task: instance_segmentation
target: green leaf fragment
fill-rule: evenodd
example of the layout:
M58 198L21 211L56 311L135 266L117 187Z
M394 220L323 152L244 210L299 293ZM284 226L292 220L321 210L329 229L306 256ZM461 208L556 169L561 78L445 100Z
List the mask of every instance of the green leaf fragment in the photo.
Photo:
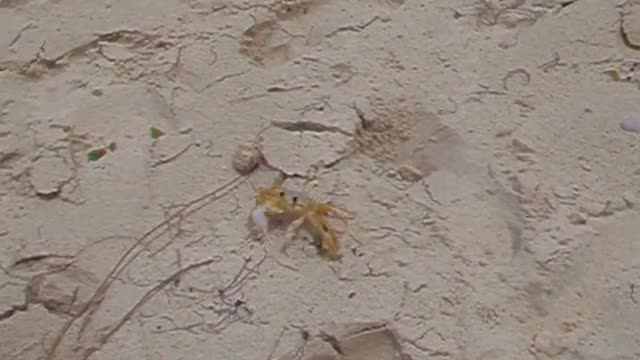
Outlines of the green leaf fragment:
M157 128L153 127L150 130L150 134L152 139L157 139L166 134L165 133L165 132Z
M107 146L108 150L112 152L116 150L117 149L117 145L116 142L112 142Z
M604 72L604 73L610 76L612 80L616 81L620 81L621 80L621 76L619 72L615 69L610 69L605 71Z
M88 160L91 161L96 161L103 157L107 152L106 149L102 148L98 149L96 149L89 151L88 156Z

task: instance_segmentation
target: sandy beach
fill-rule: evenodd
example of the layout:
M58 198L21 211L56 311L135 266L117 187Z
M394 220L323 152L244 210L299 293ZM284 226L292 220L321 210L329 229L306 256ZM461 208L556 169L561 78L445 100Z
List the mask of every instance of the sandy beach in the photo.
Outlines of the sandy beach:
M214 359L273 360L551 360L640 360L640 0L178 0L158 1L0 0L0 360ZM278 183L287 191L283 198L331 203L349 211L346 227L331 219L342 258L333 261L320 253L316 236L304 230L294 239L285 226L257 235L248 222L260 190Z

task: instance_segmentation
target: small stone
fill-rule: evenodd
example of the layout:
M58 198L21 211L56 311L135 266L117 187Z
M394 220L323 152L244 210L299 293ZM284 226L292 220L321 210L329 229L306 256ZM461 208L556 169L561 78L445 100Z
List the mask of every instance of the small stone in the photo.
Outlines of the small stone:
M234 170L243 175L247 175L257 168L262 158L262 153L258 144L254 142L249 142L242 144L238 145L232 156L232 166Z
M496 132L495 136L498 138L504 137L513 134L514 130L514 129L510 128L512 129L503 129Z
M183 135L189 134L192 130L192 128L190 127L186 127L179 129L179 133Z
M413 183L417 182L423 178L423 175L420 170L417 169L409 165L404 164L400 167L397 172L403 180Z
M640 118L637 116L629 116L622 121L621 121L620 125L621 127L624 131L636 133L640 133Z
M575 195L569 187L563 187L553 186L552 189L553 193L557 198L562 199L575 199Z
M613 214L611 205L612 201L610 200L603 200L599 201L591 199L583 199L583 202L580 204L579 209L580 212L584 213L590 217L602 217L609 216Z
M637 202L637 198L634 194L630 192L627 192L623 194L622 198L627 208L631 208L630 209L635 207Z
M566 350L566 346L561 345L556 339L557 337L547 331L544 330L534 336L532 346L536 353L542 353L551 358L558 356Z
M586 224L587 220L587 218L582 214L578 212L574 212L570 214L569 213L568 218L571 224L577 225L581 225Z
M582 156L580 156L577 161L579 166L584 170L590 172L592 171L592 168L590 164L588 159Z
M529 146L520 140L516 138L517 139L513 139L511 144L513 148L516 153L535 153L535 151Z

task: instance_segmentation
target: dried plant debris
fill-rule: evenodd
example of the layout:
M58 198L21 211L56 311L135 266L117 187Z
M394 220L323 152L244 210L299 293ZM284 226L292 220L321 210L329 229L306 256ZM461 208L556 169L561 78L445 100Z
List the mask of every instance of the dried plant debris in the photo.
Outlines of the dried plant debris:
M112 142L105 146L101 147L90 150L87 154L87 160L93 162L94 162L104 157L109 151L113 152L117 150L117 146L116 142Z
M93 162L98 160L105 156L107 153L107 149L105 148L97 148L99 149L94 149L89 151L87 155L87 157L88 161L92 161Z
M609 76L613 81L634 82L638 83L640 86L640 61L624 61L617 66L604 70L603 73Z
M163 130L162 130L155 127L151 127L150 130L150 135L153 140L158 139L166 134L165 133Z

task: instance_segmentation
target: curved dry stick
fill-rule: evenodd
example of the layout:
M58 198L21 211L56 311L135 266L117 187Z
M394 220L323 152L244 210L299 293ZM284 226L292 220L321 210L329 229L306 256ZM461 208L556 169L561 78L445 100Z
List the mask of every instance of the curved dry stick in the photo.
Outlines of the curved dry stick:
M502 85L505 90L509 90L508 87L508 80L514 75L519 74L523 74L525 78L525 84L523 85L529 85L531 78L530 74L523 68L518 68L508 72L502 79Z
M143 251L145 247L134 254L128 259L127 258L135 249L154 233L163 227L177 217L188 210L191 206L203 201L212 196L212 201L218 199L223 191L232 189L247 180L241 176L237 176L223 185L191 201L181 209L143 234L121 257L111 270L86 304L79 312L66 322L54 340L46 356L46 360L53 360L56 353L64 337L75 322L82 317L89 311L83 326L84 328L97 308L97 304L101 302L104 295L116 277ZM200 210L201 206L192 211ZM157 238L157 237L150 240L149 243Z
M133 314L137 311L146 303L150 300L166 286L182 276L185 273L196 268L206 266L219 260L219 258L214 258L192 264L176 272L169 277L163 280L147 292L118 322L115 326L111 327L107 333L102 338L98 347L92 347L87 350L84 355L84 358L87 359L96 351L106 344L109 339L129 321Z
M99 304L111 284L133 260L137 258L139 254L146 250L149 244L164 234L169 228L157 234L136 252L124 263L124 259L139 245L147 238L156 231L168 224L173 220L184 213L187 216L199 210L211 202L220 198L222 196L217 194L223 190L229 190L242 182L234 183L242 178L239 176L229 182L218 188L189 202L181 209L150 230L147 231L134 245L130 247L113 269L103 282L104 288L98 295L98 298L94 295L88 304L91 304L95 296L95 305ZM82 333L91 320L92 315L97 311L97 306L94 306L86 317L81 328ZM192 210L187 212L190 207L203 201L210 197L209 202L204 202ZM121 264L122 266L118 269Z

